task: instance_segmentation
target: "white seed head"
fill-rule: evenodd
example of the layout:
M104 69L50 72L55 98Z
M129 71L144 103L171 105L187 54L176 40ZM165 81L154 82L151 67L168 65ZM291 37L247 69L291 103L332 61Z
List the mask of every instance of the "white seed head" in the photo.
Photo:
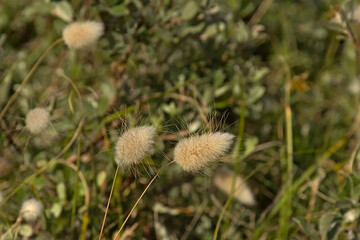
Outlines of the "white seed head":
M344 218L345 222L348 223L354 222L359 217L359 213L356 209L353 209L349 210L345 213Z
M20 212L21 216L28 222L32 222L38 219L42 213L43 209L43 206L41 202L36 199L30 199L23 202Z
M218 132L208 133L202 135L189 137L182 140L176 145L174 152L174 158L175 162L181 166L185 171L196 172L207 166L209 164L213 162L219 161L229 149L232 144L234 137L234 135L228 133Z
M349 92L352 94L356 95L360 93L360 82L359 84L360 79L358 78L354 78L356 79L353 79L350 83L348 87Z
M62 34L64 40L66 44L69 48L80 49L92 45L100 38L103 33L104 29L104 27L103 23L99 22L91 21L86 21L82 22L75 22L71 23L66 27L64 29Z
M244 179L240 176L236 176L235 179L235 191L233 197L236 200L241 203L245 205L252 206L254 206L256 203L254 196L251 190L248 186ZM213 180L216 187L223 192L228 195L232 194L231 193L232 184L233 178L234 173L233 172L226 169L221 169L216 172Z
M115 151L115 161L125 167L133 165L140 163L149 152L154 143L154 138L156 129L152 126L142 126L138 127L132 128L123 133L118 139L116 144Z
M353 11L353 14L349 13L349 19L353 19L355 22L359 23L360 21L360 5L357 5Z
M48 111L46 109L42 108L34 108L27 113L26 118L26 128L33 134L37 134L41 132L47 128L50 122L50 115Z

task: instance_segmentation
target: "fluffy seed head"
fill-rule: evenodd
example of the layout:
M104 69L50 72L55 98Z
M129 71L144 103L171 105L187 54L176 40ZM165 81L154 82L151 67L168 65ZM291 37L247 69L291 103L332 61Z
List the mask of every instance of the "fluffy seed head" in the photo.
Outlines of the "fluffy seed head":
M71 23L66 27L64 29L62 34L64 40L66 44L69 48L80 49L92 45L100 38L103 33L104 29L103 23L92 21L86 21L82 22L75 22Z
M356 209L353 209L349 210L345 213L344 218L345 222L348 223L354 222L354 221L358 219L359 215L359 213Z
M207 133L202 135L189 137L182 140L176 145L174 152L174 158L175 162L181 166L185 171L196 172L207 166L210 163L218 161L229 149L234 139L234 135L227 133L217 132L212 133Z
M236 176L235 179L235 191L233 196L235 200L245 205L252 206L254 206L256 203L254 196L251 190L246 183L244 179L240 176ZM214 176L214 185L220 190L226 194L230 196L231 192L233 177L234 173L233 172L226 169L221 169L216 172Z
M154 138L156 129L152 126L140 126L142 127L137 127L129 129L118 138L115 149L115 161L125 167L126 167L140 163L143 159L148 153L154 143Z
M50 122L50 115L48 111L46 109L42 108L35 108L31 110L30 110L26 116L26 128L33 134L37 134L41 132L47 128Z
M28 222L32 222L39 218L42 213L43 209L43 206L41 202L36 199L30 199L23 202L20 212L21 216Z

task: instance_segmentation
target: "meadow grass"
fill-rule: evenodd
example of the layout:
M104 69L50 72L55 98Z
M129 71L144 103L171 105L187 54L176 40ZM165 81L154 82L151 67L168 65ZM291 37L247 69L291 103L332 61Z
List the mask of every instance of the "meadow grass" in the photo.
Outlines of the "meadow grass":
M31 1L25 3L6 0L0 3L0 99L0 235L2 239L32 238L113 239L357 239L360 195L359 155L360 99L360 45L358 40L360 21L360 2L355 0L327 1L215 1L153 2L106 1L83 3L79 1ZM255 203L247 206L237 198L241 188L238 183L240 174ZM232 176L232 181L216 178L217 168ZM230 186L221 189L221 181Z

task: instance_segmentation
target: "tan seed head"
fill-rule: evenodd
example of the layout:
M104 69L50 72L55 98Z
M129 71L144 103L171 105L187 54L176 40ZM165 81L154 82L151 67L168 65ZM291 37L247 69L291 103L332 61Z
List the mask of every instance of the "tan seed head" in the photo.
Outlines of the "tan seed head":
M152 126L140 126L142 127L137 127L129 129L118 138L115 149L115 161L125 167L126 167L140 163L149 152L154 143L154 138L156 129Z
M36 199L30 199L23 202L20 212L21 216L28 222L32 222L39 218L42 213L43 209L43 206L41 202Z
M249 187L244 179L240 176L236 176L235 179L235 186L233 198L239 202L248 206L254 206L256 203L253 193ZM234 172L231 171L226 169L221 169L217 171L216 172L214 176L214 185L220 190L226 194L229 195L231 194L231 191Z
M176 145L174 152L174 158L175 162L181 166L185 171L196 172L204 168L209 164L213 162L219 161L229 149L232 144L234 137L234 135L227 133L217 132L212 133L207 133L202 135L189 137L182 140Z
M48 111L46 109L42 108L34 108L27 113L26 118L26 127L29 131L29 132L33 134L37 134L41 132L47 128L50 122L50 115Z
M91 21L86 21L82 22L75 22L71 23L66 27L64 28L63 33L63 38L66 44L69 48L79 49L87 47L94 44L101 36L103 34L104 28L103 23L99 22Z

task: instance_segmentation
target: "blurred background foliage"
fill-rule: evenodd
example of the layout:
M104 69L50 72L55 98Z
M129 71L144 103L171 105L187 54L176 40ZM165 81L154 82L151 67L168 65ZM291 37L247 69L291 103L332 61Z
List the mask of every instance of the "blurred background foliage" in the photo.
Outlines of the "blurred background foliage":
M246 178L256 198L257 206L249 207L233 202L225 212L218 239L358 239L360 230L358 218L360 193L358 120L360 97L359 66L360 2L353 0L279 0L226 0L174 1L108 0L66 1L32 0L23 1L1 0L0 5L0 106L4 106L42 52L62 34L62 29L72 20L96 20L105 23L105 33L96 46L82 51L69 50L63 43L52 50L0 122L0 190L5 201L1 206L0 232L4 233L15 223L22 202L33 197L40 199L45 207L45 213L37 223L19 225L17 233L25 239L94 239L98 236L116 166L113 159L114 142L125 127L151 123L159 130L155 148L143 166L119 174L105 229L107 240L116 231L155 171L172 158L172 149L179 138L199 131L220 130L238 134L238 141L230 158L200 174L186 174L177 165L167 169L151 188L129 220L127 233L135 239L211 239L221 211L228 197L213 186L212 177L218 166L233 169ZM40 135L32 136L24 129L26 112L35 107L44 107L51 112L52 126ZM77 139L58 159L63 164L54 164L28 182L23 181L60 153L75 134ZM86 180L88 190L77 177L76 164ZM78 97L68 78L72 79L83 97ZM80 100L84 107L84 124L81 125ZM291 85L290 99L286 98L286 84ZM286 118L286 106L291 109L292 117ZM293 134L287 139L289 121ZM90 198L89 206L84 205L85 196ZM294 164L289 175L289 159ZM14 235L8 234L4 239L12 239ZM289 145L293 146L293 153L289 153Z

